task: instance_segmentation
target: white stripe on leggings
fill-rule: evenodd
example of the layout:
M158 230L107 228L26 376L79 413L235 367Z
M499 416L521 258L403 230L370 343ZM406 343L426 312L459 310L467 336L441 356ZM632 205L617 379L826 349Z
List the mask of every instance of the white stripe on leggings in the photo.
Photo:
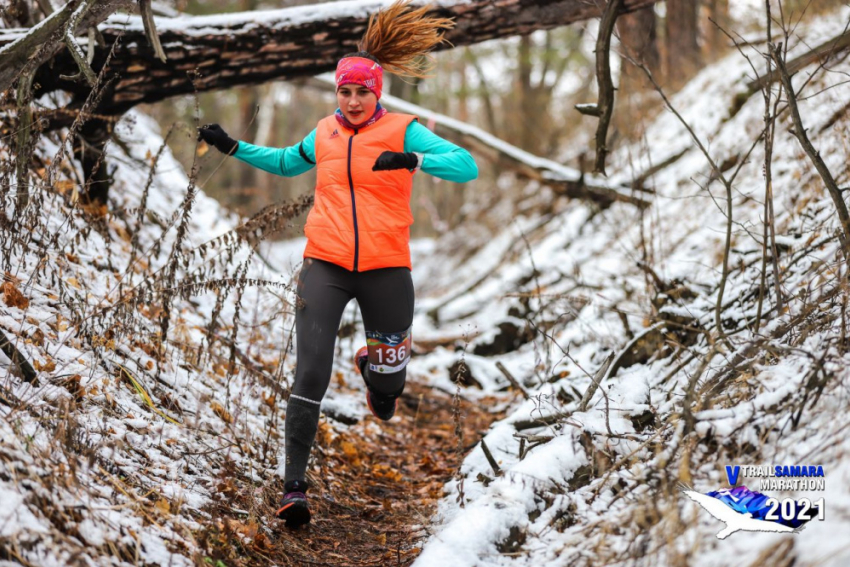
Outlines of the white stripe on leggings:
M307 402L317 405L321 406L321 402L317 401L304 397L293 394L290 394L290 398L293 398Z

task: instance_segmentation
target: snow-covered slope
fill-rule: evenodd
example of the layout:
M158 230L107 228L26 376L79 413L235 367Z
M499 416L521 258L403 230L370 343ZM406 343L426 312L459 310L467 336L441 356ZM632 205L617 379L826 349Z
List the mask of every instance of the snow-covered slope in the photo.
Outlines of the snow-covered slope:
M221 496L219 485L233 468L255 471L252 478L270 480L278 469L276 409L271 377L280 372L284 386L294 364L284 347L290 335L284 302L267 291L288 285L288 274L269 275L259 262L243 265L248 256L246 248L213 239L231 233L239 222L202 193L185 203L190 180L167 148L155 158L164 141L153 119L133 111L116 128L120 149L112 145L107 163L114 168L108 216L102 210L71 207L73 182L67 162L59 163L56 191L37 193L44 197L35 217L39 222L23 252L4 237L4 250L12 252L0 308L0 328L38 372L38 385L21 380L7 356L0 354L0 529L5 559L46 566L95 564L192 565L198 551L193 534ZM175 290L166 347L159 352L164 290L172 257L177 259L172 286ZM241 286L221 280L228 277L263 279L278 287ZM57 154L56 139L42 138L36 154L50 159ZM182 300L179 289L198 281L209 282L210 291L198 289ZM255 452L264 438L274 441L265 455ZM175 248L176 233L185 218L185 239ZM233 332L237 298L241 298L238 335ZM156 161L156 174L148 188L148 174ZM210 326L211 314L218 311L217 328ZM209 242L202 258L199 245ZM269 490L269 504L277 496Z
M784 309L778 314L770 260L760 329L755 324L758 308L765 192L762 144L749 153L764 127L764 100L757 92L736 107L753 74L748 62L735 52L703 71L671 100L718 163L744 163L734 185L733 239L721 318L729 341L718 341L714 321L726 229L725 192L682 124L667 110L647 126L644 141L611 155L613 179L625 181L687 149L685 155L649 179L657 194L653 208L644 212L620 204L599 212L582 203L555 202L545 188L538 191L538 210L556 209L546 215L502 216L503 231L480 243L472 256L452 253L464 239L461 231L432 246L416 263L419 281L431 294L419 297L417 339L444 345L412 364L412 368L445 367L461 357L455 347L465 346L463 359L483 389L505 388L509 382L495 364L500 361L531 395L484 437L501 470L497 476L479 445L464 462L462 483L452 483L435 520L439 527L415 563L416 567L522 565L760 565L778 557L798 565L847 565L850 552L843 534L850 533L850 498L845 488L850 477L847 350L844 318L846 269L838 248L836 211L817 173L790 132L790 114L781 104L773 160L773 185ZM800 535L737 533L722 542L714 537L722 525L680 494L679 482L704 492L727 486L724 465L824 465L826 491L766 492L773 497L826 498L826 520L812 522ZM848 88L845 82L850 66L845 54L830 61L828 73L812 64L794 78L798 87L814 73L803 93L800 109L809 134L840 185L848 184ZM843 32L850 14L847 9L797 29L788 58ZM610 353L626 355L581 411L580 400ZM560 420L533 428L517 422L560 414ZM764 64L754 47L746 52L757 65Z

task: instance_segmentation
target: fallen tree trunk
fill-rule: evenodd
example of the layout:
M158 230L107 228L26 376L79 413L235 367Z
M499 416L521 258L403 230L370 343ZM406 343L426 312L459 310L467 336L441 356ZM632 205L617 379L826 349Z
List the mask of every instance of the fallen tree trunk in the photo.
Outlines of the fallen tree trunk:
M112 17L99 28L109 46L123 33L121 43L110 65L110 72L120 75L113 92L107 93L97 113L119 114L140 103L150 103L189 93L316 75L334 69L339 58L352 51L365 30L370 15L389 4L390 0L358 0L243 13L156 19L156 26L168 63L163 63L148 45L142 19L138 17ZM453 18L458 25L445 35L452 45L443 45L443 49L558 27L599 16L602 10L597 3L584 0L472 0L438 6L432 11L436 16ZM59 89L81 95L86 86L60 79L61 74L77 70L73 60L67 54L58 54L51 69L43 69L36 77L41 93ZM624 0L624 11L630 11L652 4L658 0ZM99 47L91 67L97 72L104 63L106 52ZM16 38L14 33L0 32L0 45Z

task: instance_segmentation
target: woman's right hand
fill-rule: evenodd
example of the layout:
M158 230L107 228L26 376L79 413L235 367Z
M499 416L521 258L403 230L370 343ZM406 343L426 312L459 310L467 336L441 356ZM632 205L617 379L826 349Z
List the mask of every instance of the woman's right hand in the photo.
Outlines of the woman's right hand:
M218 124L210 124L202 126L198 130L198 140L203 141L210 145L214 146L219 151L227 155L232 155L238 147L238 141L231 138L228 135Z

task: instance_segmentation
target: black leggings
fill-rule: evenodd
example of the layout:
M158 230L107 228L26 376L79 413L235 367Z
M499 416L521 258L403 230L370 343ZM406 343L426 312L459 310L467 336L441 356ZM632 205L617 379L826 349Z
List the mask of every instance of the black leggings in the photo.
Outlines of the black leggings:
M292 396L319 403L324 396L331 378L335 343L343 312L352 297L358 302L366 332L397 333L407 331L412 325L414 305L414 292L410 269L403 267L384 268L360 272L353 272L332 263L306 257L298 281L297 294L304 304L296 310L297 361ZM376 394L399 395L405 384L406 369L386 374L369 373L367 367L365 379Z

